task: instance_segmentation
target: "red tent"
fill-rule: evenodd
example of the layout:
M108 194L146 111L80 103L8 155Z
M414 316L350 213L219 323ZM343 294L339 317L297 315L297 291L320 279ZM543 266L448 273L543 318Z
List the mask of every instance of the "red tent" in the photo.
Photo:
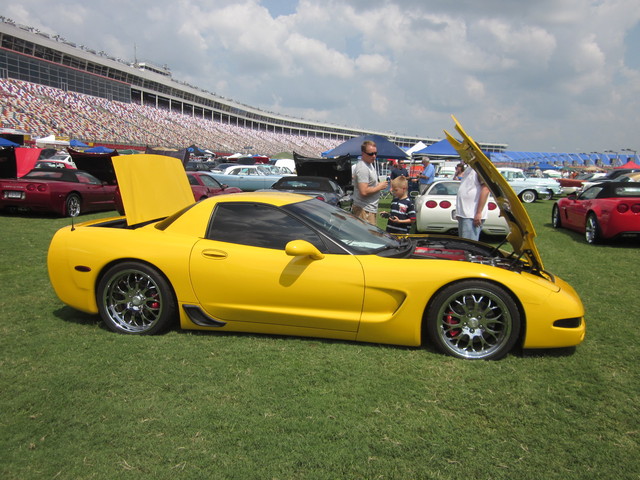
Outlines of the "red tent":
M616 169L640 169L640 165L636 163L632 160L629 160L626 164L613 168Z

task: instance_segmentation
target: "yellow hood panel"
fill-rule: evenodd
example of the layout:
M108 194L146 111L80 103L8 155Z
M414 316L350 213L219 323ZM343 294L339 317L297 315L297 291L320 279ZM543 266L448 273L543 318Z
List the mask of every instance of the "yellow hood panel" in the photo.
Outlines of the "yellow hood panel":
M544 270L542 261L534 241L536 233L526 210L511 187L503 176L498 171L472 138L466 133L455 117L452 117L455 122L455 128L462 137L462 142L457 140L445 130L444 132L448 140L464 162L478 172L489 188L510 228L510 232L507 239L517 255L526 257L531 265L540 271Z
M195 200L182 162L177 158L159 155L144 154L115 156L112 159L128 225L134 225L166 217L189 205L193 204Z

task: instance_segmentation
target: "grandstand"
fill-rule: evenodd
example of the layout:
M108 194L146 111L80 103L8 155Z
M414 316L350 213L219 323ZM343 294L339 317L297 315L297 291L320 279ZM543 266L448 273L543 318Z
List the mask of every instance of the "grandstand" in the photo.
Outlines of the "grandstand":
M288 117L248 106L174 79L168 66L158 67L148 63L129 62L69 41L58 35L52 36L0 16L0 95L3 101L0 116L1 127L21 131L33 138L55 135L118 148L132 148L150 146L162 148L180 148L195 144L220 154L236 153L272 155L284 151L295 151L303 155L316 156L355 136L370 134L385 136L401 147L410 147L419 142L430 145L440 140L364 130ZM507 145L496 143L480 143L487 152L503 152Z

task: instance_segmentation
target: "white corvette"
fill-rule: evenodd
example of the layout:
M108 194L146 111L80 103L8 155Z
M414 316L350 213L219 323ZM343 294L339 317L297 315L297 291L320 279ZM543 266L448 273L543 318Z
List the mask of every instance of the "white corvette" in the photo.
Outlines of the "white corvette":
M416 213L416 227L418 232L433 232L453 234L457 234L458 224L456 217L456 197L460 181L448 179L433 182L424 194L415 197L414 202ZM494 199L491 195L488 200L489 210L488 217L483 226L483 233L490 235L508 235L509 229L506 220L500 216L500 211Z

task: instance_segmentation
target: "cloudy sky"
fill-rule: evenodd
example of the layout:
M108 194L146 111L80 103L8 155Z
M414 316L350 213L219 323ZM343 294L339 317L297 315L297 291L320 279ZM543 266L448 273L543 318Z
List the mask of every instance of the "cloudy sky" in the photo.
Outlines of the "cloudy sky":
M0 15L117 57L169 66L176 78L245 104L290 116L379 131L442 138L442 129L452 129L452 113L477 141L508 143L511 150L582 152L629 149L640 150L640 6L637 0L533 0L164 0L23 0L0 6Z

